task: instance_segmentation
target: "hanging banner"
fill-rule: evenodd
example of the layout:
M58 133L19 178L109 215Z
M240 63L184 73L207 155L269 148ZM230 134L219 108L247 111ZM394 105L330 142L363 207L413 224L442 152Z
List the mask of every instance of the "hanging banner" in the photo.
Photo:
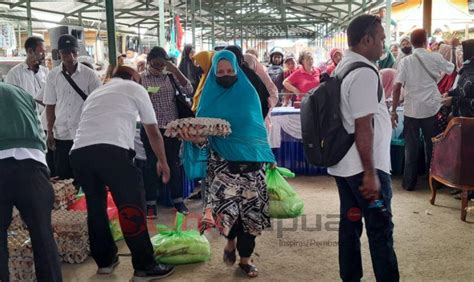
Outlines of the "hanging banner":
M176 48L181 51L182 49L182 47L184 32L183 28L181 24L180 17L177 15L175 18L176 42Z

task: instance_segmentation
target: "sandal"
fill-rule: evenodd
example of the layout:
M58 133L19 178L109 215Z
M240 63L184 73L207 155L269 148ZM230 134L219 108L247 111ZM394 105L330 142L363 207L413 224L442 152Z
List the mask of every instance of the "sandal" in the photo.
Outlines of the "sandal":
M236 260L236 254L235 249L231 251L228 251L224 249L223 259L224 263L228 266L231 266L235 264Z
M239 266L242 271L247 274L248 277L253 278L257 277L258 275L258 270L256 266L252 264L245 264L239 263Z

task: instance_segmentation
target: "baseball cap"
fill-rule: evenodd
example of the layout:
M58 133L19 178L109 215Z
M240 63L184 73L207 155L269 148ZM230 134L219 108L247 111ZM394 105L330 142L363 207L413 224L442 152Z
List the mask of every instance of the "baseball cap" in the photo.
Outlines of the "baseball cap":
M61 35L58 40L58 50L64 50L79 49L78 41L77 40L74 36L66 34L65 35Z

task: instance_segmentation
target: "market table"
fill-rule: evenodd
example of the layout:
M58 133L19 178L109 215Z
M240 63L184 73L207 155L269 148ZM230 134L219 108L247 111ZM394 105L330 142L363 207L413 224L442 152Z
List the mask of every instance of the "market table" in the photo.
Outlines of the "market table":
M300 110L292 107L278 107L271 110L270 117L271 124L268 131L269 141L270 144L277 160L278 166L285 167L300 175L323 175L327 174L326 168L322 168L311 165L306 159L304 155L302 138L301 133Z
M314 166L308 163L304 155L301 131L300 110L292 107L278 107L271 110L270 117L271 124L268 132L269 142L277 159L278 165L288 168L297 174L308 175L318 175L327 174L326 169ZM398 107L397 111L399 118L398 126L392 131L391 146L391 151L392 169L394 173L399 174L403 172L404 152L403 123L403 107Z

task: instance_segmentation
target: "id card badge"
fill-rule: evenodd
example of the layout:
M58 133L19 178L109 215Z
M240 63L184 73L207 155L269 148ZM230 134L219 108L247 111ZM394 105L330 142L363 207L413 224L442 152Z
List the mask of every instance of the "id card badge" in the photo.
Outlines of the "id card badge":
M151 95L156 94L158 91L159 93L160 87L158 86L153 86L155 87L150 86L147 88L147 92Z

